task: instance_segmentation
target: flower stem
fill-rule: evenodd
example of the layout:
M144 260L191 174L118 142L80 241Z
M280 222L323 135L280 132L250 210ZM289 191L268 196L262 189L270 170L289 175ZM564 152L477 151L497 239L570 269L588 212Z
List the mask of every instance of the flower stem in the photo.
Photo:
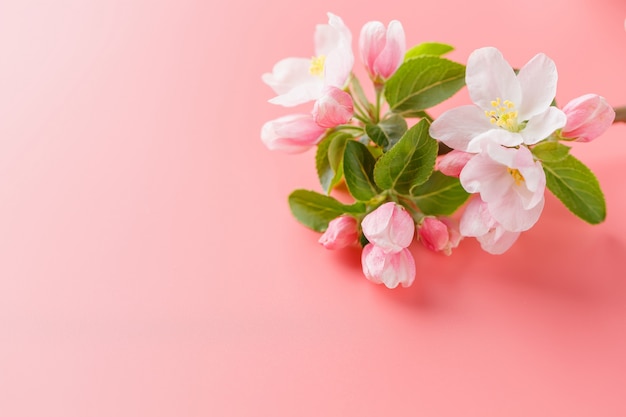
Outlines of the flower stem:
M615 112L615 116L614 123L620 122L625 123L626 123L626 106L624 106L620 107L614 108Z

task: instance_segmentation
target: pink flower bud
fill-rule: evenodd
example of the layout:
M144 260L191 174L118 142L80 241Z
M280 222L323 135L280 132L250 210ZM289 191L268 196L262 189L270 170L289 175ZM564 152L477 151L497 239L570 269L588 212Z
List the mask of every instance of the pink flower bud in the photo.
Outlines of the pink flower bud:
M462 170L470 159L476 155L458 150L452 150L452 151L438 158L437 169L445 175L458 178Z
M336 87L331 86L326 88L323 96L316 101L312 112L315 122L320 126L326 128L332 128L340 125L349 122L354 114L352 98L350 94Z
M389 202L382 205L365 217L362 222L362 228L363 232L369 241L388 252L398 252L409 246L413 238L415 229L414 221L408 212L402 207L392 202Z
M374 79L380 77L384 79L389 78L397 69L403 61L406 50L406 43L404 30L400 22L395 20L390 22L387 30L382 23L377 21L368 22L363 27L361 31L359 45L362 60L370 76Z
M370 243L363 248L362 257L362 264L363 272L367 279L378 284L382 283L389 288L395 288L400 284L404 287L410 286L414 281L416 272L414 259L410 251L405 248L398 252L392 253L387 252L382 248Z
M279 118L268 122L263 125L261 132L261 138L264 144L271 150L280 150L289 153L295 153L302 152L317 144L322 138L326 129L316 124L311 115L307 114L296 114Z
M445 255L450 255L453 248L457 247L461 239L461 237L458 226L452 219L444 218L440 219L433 217L425 217L418 229L419 238L426 247L431 250L437 252L442 251Z
M587 94L572 100L564 106L563 111L567 117L567 122L565 126L562 130L563 137L570 138L576 138L576 141L583 142L588 142L593 140L605 132L613 122L615 117L615 113L613 109L606 101L603 97L593 94Z
M358 239L357 220L351 216L343 215L345 216L340 216L330 221L327 229L319 239L319 243L323 245L327 249L340 249L356 243Z

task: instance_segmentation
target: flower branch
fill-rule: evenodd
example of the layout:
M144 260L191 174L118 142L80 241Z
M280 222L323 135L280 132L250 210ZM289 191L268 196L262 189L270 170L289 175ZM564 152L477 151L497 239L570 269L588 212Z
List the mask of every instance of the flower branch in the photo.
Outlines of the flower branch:
M429 41L407 49L403 27L398 21L365 23L359 35L358 51L369 79L371 102L353 70L352 34L339 17L329 13L328 24L316 26L314 58L287 58L277 63L262 79L278 94L269 102L286 107L313 102L311 113L284 116L264 124L260 136L268 148L293 153L315 148L315 164L322 191L296 190L288 198L293 216L305 226L322 233L320 243L329 250L361 244L363 273L370 281L391 287L412 285L415 277L415 261L409 247L415 238L428 249L449 255L463 238L475 237L486 252L499 255L509 250L522 233L534 227L544 209L546 189L552 192L572 213L591 224L601 223L606 215L605 199L595 176L582 162L570 155L568 143L597 140L614 122L626 122L626 107L612 108L601 95L587 94L574 99L561 108L554 105L558 79L555 63L544 54L538 54L516 71L495 47L478 48L468 57L467 66L444 57L453 47ZM449 99L466 85L472 103L448 110L435 119L427 111ZM350 204L340 202L330 194L342 183L354 199Z

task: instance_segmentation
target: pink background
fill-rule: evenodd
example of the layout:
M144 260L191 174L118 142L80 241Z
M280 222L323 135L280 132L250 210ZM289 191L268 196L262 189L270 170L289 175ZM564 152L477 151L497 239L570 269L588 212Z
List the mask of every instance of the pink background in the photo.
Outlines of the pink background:
M0 416L626 416L626 194L623 178L626 159L626 125L614 126L599 141L575 148L574 153L596 172L608 200L608 221L594 228L578 220L550 196L540 222L505 255L496 257L483 253L476 242L467 240L449 259L414 245L418 276L414 287L392 291L370 283L361 275L358 250L326 251L317 244L317 236L290 217L285 197L295 188L319 189L311 152L295 156L269 152L259 141L261 124L290 111L265 103L273 94L259 79L281 57L313 55L313 25L325 22L327 10L342 16L357 38L361 25L370 20L402 19L410 46L423 41L447 42L458 47L451 57L464 63L473 48L490 45L500 48L512 64L519 67L540 50L554 59L560 71L558 98L561 103L590 91L602 94L614 105L626 105L626 5L623 0L429 1L319 1L305 3L283 0L247 1L15 1L0 1ZM446 106L468 102L465 90Z

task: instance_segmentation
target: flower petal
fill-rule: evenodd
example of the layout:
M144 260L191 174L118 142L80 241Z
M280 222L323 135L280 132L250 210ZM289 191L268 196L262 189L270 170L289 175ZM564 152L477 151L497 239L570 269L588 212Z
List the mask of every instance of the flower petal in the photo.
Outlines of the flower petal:
M446 111L432 123L429 132L432 137L439 140L451 148L467 152L470 142L477 136L488 131L493 129L493 127L481 109L476 106L470 105L465 105Z
M522 91L522 98L521 103L517 103L519 120L528 120L532 117L545 111L550 105L556 95L556 91L558 76L554 61L544 54L540 53L535 56L526 64L521 68L517 77Z
M561 110L555 107L548 107L545 111L530 118L525 128L521 132L525 144L530 145L536 144L550 136L553 132L565 126L567 119L565 113Z
M396 20L394 20L389 23L386 34L386 41L384 47L378 56L374 64L374 73L379 74L385 79L390 77L402 63L406 49L405 33L400 22Z
M489 210L494 219L501 224L504 229L508 231L517 232L525 231L531 228L538 220L543 209L545 200L542 195L540 200L535 206L530 209L526 210L523 205L523 201L518 197L515 191L511 189L508 194L504 197L494 201L488 204Z
M328 24L318 24L314 35L315 51L317 56L328 56L332 50L336 48L340 44L345 44L351 47L352 36L350 31L341 18L331 13L327 13L328 17Z
M491 102L499 98L503 100L508 100L514 103L518 103L521 98L521 91L519 83L515 74L511 66L504 58L500 51L492 47L485 47L474 51L468 59L466 71L466 82L471 99L475 103L484 110L489 110L493 108Z
M262 75L262 80L274 90L278 94L286 94L292 89L301 84L308 82L313 77L309 74L309 70L312 60L304 58L286 58L279 61L275 64L271 73L266 73Z
M507 231L498 226L487 233L487 234L477 237L482 249L491 254L498 255L505 253L514 244L521 234L520 232L513 232Z

